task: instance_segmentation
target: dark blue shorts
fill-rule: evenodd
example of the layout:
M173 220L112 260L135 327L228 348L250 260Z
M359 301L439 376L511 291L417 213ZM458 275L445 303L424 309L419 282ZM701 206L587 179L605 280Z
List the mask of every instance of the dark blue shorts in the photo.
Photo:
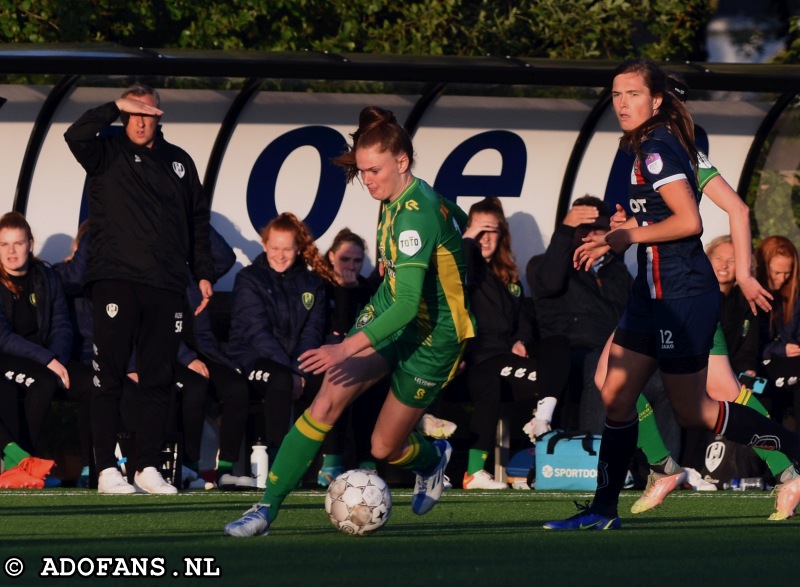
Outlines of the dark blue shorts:
M657 358L661 372L677 374L694 373L706 368L720 313L720 291L716 289L700 295L675 299L652 299L646 289L634 286L627 306L614 336L614 343L635 352Z

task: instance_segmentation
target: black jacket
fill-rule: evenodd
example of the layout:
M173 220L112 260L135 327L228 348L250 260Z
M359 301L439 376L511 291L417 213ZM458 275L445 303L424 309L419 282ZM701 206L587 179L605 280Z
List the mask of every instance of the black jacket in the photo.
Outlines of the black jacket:
M88 232L81 237L72 259L53 265L60 278L67 298L69 312L73 333L71 357L85 364L90 365L93 355L93 326L91 301L87 295L84 287L88 258Z
M205 308L199 315L195 316L194 312L203 300L198 284L191 279L186 291L188 303L188 311L191 328L187 329L191 336L188 345L184 340L180 345L178 355L179 363L186 366L199 357L198 351L223 364L235 369L234 364L220 346L213 330L209 307ZM212 226L210 234L212 257L214 263L215 279L219 279L232 268L236 260L235 252L225 240Z
M87 174L86 194L91 222L89 246L89 262L86 277L86 284L102 279L116 279L136 282L183 293L188 281L189 265L197 280L204 279L212 281L214 276L209 243L209 203L191 157L183 150L167 142L159 130L152 148L138 147L124 133L114 136L104 136L103 131L119 117L120 112L115 103L111 102L88 111L67 130L64 136L70 149Z
M720 322L728 349L728 354L731 365L736 375L747 370L758 372L760 352L759 318L753 314L748 303L738 286L734 286L730 293L722 296Z
M11 319L13 303L13 295L5 286L0 286L0 298L2 302L0 314L0 353L29 359L46 366L54 358L66 367L70 357L72 338L72 330L70 322L67 302L58 274L42 262L32 262L29 269L33 278L33 288L36 299L36 310L38 329L38 341L34 342L14 333Z
M372 295L375 291L375 287L363 276L357 275L358 286L350 288L336 284L326 283L326 295L328 307L328 320L326 330L326 344L331 344L341 342L352 328L359 313L369 302Z
M784 323L783 316L783 298L779 291L771 291L774 298L772 302L772 311L768 313L763 311L759 312L760 334L760 346L762 359L769 359L786 358L786 343L800 344L800 299L795 301L792 311L792 316L788 323Z
M574 247L573 239L576 229L562 224L558 226L545 253L531 258L526 269L526 277L535 302L536 316L541 336L564 335L568 337L572 346L600 349L614 330L626 306L633 278L622 260L613 254L597 273L574 269L572 258Z
M327 310L325 287L322 279L307 268L301 258L284 273L275 272L269 265L265 254L261 253L251 265L240 270L236 276L232 293L231 324L228 348L228 353L235 365L245 372L250 371L255 361L260 358L267 358L298 371L297 357L307 350L319 347L323 341Z
M467 286L471 310L475 317L477 325L476 337L469 340L465 358L470 365L476 365L494 356L510 353L514 344L519 341L531 346L536 340L536 328L531 323L527 312L522 289L519 283L505 285L495 274L483 258L473 239L465 238L463 242L465 255L467 262Z

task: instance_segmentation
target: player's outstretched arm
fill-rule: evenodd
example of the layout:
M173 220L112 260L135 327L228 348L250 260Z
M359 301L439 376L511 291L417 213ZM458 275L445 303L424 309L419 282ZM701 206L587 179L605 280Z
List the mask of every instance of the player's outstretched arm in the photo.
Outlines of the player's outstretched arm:
M752 261L752 253L750 221L750 210L748 206L722 176L716 175L704 187L704 192L712 201L716 205L728 214L731 238L734 249L736 280L754 315L759 307L766 312L771 310L772 295L758 283L751 273Z

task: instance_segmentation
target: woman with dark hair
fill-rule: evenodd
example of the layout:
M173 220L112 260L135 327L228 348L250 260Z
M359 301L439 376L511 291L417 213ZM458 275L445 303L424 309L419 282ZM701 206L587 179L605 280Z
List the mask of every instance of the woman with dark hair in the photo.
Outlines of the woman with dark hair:
M469 311L464 277L465 267L460 233L466 220L466 214L412 174L413 148L410 137L391 112L373 106L362 109L350 151L333 161L345 168L349 182L357 177L373 198L381 203L377 238L384 279L343 342L307 351L299 358L302 373L325 374L320 392L289 433L272 466L263 500L225 528L225 534L241 537L267 534L284 498L295 487L345 407L386 375L391 375L391 386L372 433L372 456L417 473L411 508L418 516L427 513L440 500L444 487L444 472L452 450L445 440L430 441L414 429L425 411L453 377L461 361L466 340L474 336L474 321Z
M708 357L719 316L719 285L700 241L702 223L699 211L700 191L697 178L698 152L695 146L693 121L682 102L668 90L664 72L653 62L642 59L627 60L615 70L611 98L623 135L620 146L635 154L629 189L632 217L603 237L591 236L575 251L575 266L589 268L594 260L611 249L620 254L636 242L638 269L631 296L611 344L607 372L601 392L606 410L606 421L599 454L597 489L592 504L568 519L545 523L545 528L561 530L619 529L618 502L630 459L636 447L639 426L635 403L646 381L659 369L678 423L685 427L705 427L745 445L781 450L794 460L800 457L800 438L755 411L728 401L713 401L706 393ZM783 491L800 491L800 478L785 485Z
M252 390L263 399L265 434L263 440L272 456L277 452L290 425L294 403L303 396L308 376L298 367L301 354L322 344L326 317L325 280L334 280L333 274L321 256L307 227L292 213L282 213L267 224L261 233L263 251L250 265L237 273L232 291L231 320L228 354L247 379Z
M10 212L0 217L0 370L4 375L0 383L0 446L6 471L0 476L0 488L44 487L44 480L54 465L54 461L30 456L37 452L43 425L52 401L59 389L70 389L70 375L67 369L72 341L72 335L66 298L57 274L48 266L33 255L34 240L30 225L21 213Z
M348 228L344 228L337 233L324 257L335 274L336 281L326 283L326 293L328 304L328 318L325 343L330 344L342 342L360 312L368 303L375 290L368 280L361 275L365 257L366 244L363 238ZM323 461L316 482L322 487L327 487L344 469L344 452L348 436L351 431L357 467L375 470L376 464L370 453L370 437L381 406L388 390L388 379L382 379L374 388L363 394L352 404L338 420L322 445Z
M519 273L511 247L511 233L499 198L487 198L470 207L468 224L463 241L468 270L468 287L471 309L478 325L477 336L469 341L465 355L467 388L474 407L471 419L472 443L462 485L463 489L503 489L508 487L506 483L494 479L484 466L495 439L496 428L502 401L524 402L536 406L532 435L539 436L549 431L556 404L561 397L569 375L570 345L566 336L552 336L539 341L519 280Z

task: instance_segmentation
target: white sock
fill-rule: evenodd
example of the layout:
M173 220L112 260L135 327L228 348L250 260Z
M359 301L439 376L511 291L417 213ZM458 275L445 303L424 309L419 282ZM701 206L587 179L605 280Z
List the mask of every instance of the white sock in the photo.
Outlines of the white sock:
M548 422L551 422L557 402L556 398L549 396L542 399L537 403L537 407L535 413L535 418L544 420Z

